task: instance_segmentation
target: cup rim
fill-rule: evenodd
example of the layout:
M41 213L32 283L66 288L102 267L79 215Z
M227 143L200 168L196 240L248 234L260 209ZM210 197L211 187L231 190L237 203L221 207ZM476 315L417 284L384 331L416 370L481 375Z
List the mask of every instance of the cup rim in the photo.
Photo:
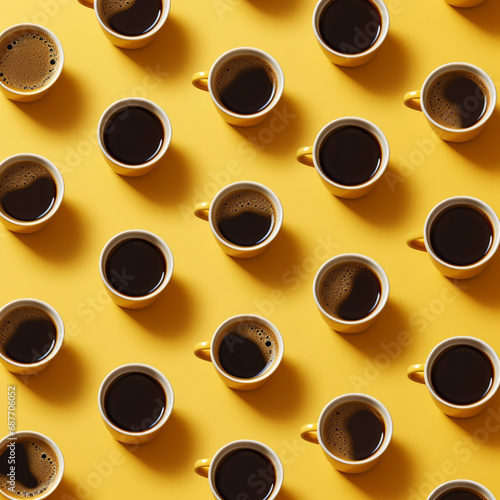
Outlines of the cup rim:
M390 20L389 12L383 0L368 0L378 8L381 16L381 32L373 45L366 50L355 54L347 54L334 50L325 43L322 38L318 26L321 15L324 9L332 0L319 0L313 12L312 21L313 30L316 38L324 50L337 56L342 58L354 60L372 53L376 51L382 44L386 38L389 30Z
M162 372L155 368L149 365L141 363L129 363L117 367L107 374L100 386L98 393L98 405L101 416L106 424L119 434L132 437L146 436L157 432L168 420L173 410L174 402L174 394L172 386L170 382ZM155 379L162 387L165 393L166 399L166 405L164 413L159 421L151 428L140 431L134 432L123 429L114 424L108 417L104 408L104 400L106 392L113 382L122 376L129 373L136 373L138 372L147 375Z
M272 492L268 500L274 500L280 492L283 483L284 471L281 461L273 449L261 442L255 440L245 439L229 442L218 450L213 457L210 464L208 477L211 490L214 496L218 500L224 500L218 493L215 487L214 478L216 469L220 461L231 452L236 450L249 448L259 452L266 456L271 461L276 472L276 481Z
M390 154L390 148L386 137L380 128L373 123L363 118L351 116L347 116L333 120L324 126L320 131L316 137L313 146L313 161L315 169L324 181L331 185L343 190L350 191L355 191L371 185L377 182L384 173L388 165ZM351 185L340 184L327 177L323 171L320 164L319 159L320 148L324 139L332 132L347 126L356 126L366 131L375 137L379 143L382 155L382 162L375 174L369 179L361 184Z
M161 107L152 101L144 98L136 97L131 97L118 100L111 104L102 114L98 124L98 134L97 132L98 143L102 153L112 163L120 167L131 171L144 169L155 164L164 156L170 145L172 137L172 126L169 117ZM105 127L110 117L117 112L127 107L133 106L141 107L151 112L161 121L164 132L163 144L157 154L148 161L144 163L136 165L127 164L120 161L113 157L107 150L105 146L103 136Z
M94 0L94 8L98 22L105 31L111 35L122 40L129 41L143 40L154 36L164 25L168 17L171 6L171 0L162 0L162 13L156 25L149 31L141 35L133 36L123 35L109 28L101 17L99 9L99 2L102 0Z
M65 58L63 47L60 41L54 33L44 26L32 23L18 23L20 24L13 25L3 31L0 35L0 41L4 39L7 36L18 31L35 30L40 31L52 39L56 46L59 53L60 62L57 67L55 73L47 84L36 90L24 91L10 88L1 81L0 82L0 86L4 89L16 95L25 96L31 96L46 92L58 79L63 69Z
M467 196L454 196L444 200L435 205L426 218L424 226L424 243L427 251L431 257L445 268L461 271L474 269L486 263L495 255L500 243L500 221L496 213L489 205L475 197ZM459 205L467 205L472 206L484 212L490 221L493 229L493 241L490 248L486 254L478 261L468 265L462 266L451 264L441 259L434 251L430 242L430 234L432 226L437 217L450 208Z
M361 465L372 462L382 455L388 447L392 439L393 429L393 423L392 418L388 410L380 401L373 397L362 393L348 393L337 397L330 401L323 409L318 420L317 433L319 443L324 452L335 460L346 465ZM351 460L341 458L329 451L322 437L322 430L324 422L330 411L340 404L351 401L356 402L362 402L374 407L381 415L384 420L385 434L381 445L374 454L362 460Z
M0 217L10 224L22 227L31 227L43 224L53 217L57 212L63 200L65 189L64 179L61 173L55 165L49 160L41 155L28 153L16 154L6 158L0 162L0 175L7 168L13 164L26 161L31 162L40 163L49 171L53 178L56 188L56 197L53 205L47 213L42 217L38 219L27 221L18 220L12 217L0 210Z
M245 46L235 48L228 51L219 56L213 64L209 72L208 79L208 89L212 100L219 110L232 117L240 119L253 119L265 115L275 107L281 98L284 91L285 80L283 71L277 60L261 49ZM231 111L220 104L214 93L213 84L217 70L223 63L230 59L240 55L252 55L261 58L271 66L277 78L277 87L276 92L271 102L263 109L257 113L249 114L242 114Z
M482 69L472 64L463 62L452 62L440 66L431 72L426 78L422 87L420 103L422 111L428 120L437 128L445 132L451 132L455 134L469 132L481 127L491 116L496 106L497 94L495 84L489 75ZM426 107L426 92L433 81L442 74L453 71L461 71L459 70L472 73L481 78L487 87L490 95L490 101L486 110L482 117L472 126L465 128L450 128L439 123L431 117Z
M363 324L375 318L384 308L388 300L390 289L389 281L387 275L382 267L374 260L362 254L350 253L344 253L333 257L327 260L319 269L316 274L313 284L313 294L315 302L321 313L333 321L345 325L354 325ZM326 273L333 265L351 261L358 262L371 268L377 276L381 284L382 290L381 296L379 302L373 311L368 315L362 318L355 320L345 320L332 315L325 310L322 306L319 299L319 288L323 277Z
M65 331L64 323L58 312L50 305L40 300L31 298L22 298L10 302L4 305L0 310L0 320L9 312L19 307L30 306L41 309L50 316L56 327L57 333L56 342L53 348L46 357L34 363L21 363L10 358L0 351L0 357L5 363L18 368L36 368L48 364L58 353L61 349L64 341Z
M475 481L464 479L460 479L456 480L451 480L443 483L435 488L430 494L427 498L427 500L434 500L438 498L441 494L452 489L459 488L469 489L478 492L488 500L495 500L494 495L483 485Z
M282 205L277 195L271 189L264 185L253 181L239 181L230 184L221 189L215 196L210 204L209 215L209 221L211 230L214 235L221 244L227 247L240 252L248 252L257 250L267 246L276 238L282 226L284 214ZM220 235L217 229L215 219L215 214L217 205L223 197L232 192L242 189L249 189L257 191L265 195L271 202L275 209L276 215L276 219L271 234L260 243L256 245L246 247L236 245L225 239Z
M449 408L460 410L465 410L475 408L484 404L490 400L496 393L500 385L500 360L496 352L489 344L478 338L470 336L455 336L444 340L437 344L429 354L425 363L424 372L425 383L432 396L443 405ZM479 350L489 358L493 366L494 374L494 380L492 386L484 397L473 403L465 405L460 405L452 403L444 399L437 394L431 382L431 371L438 356L453 346L467 345Z
M63 477L65 465L63 454L57 444L51 439L43 434L35 431L26 430L24 431L16 431L12 434L10 434L1 439L0 444L0 450L8 441L12 441L12 437L22 438L25 437L38 439L47 443L53 450L57 457L59 464L58 474L51 486L52 487L48 489L39 496L37 498L41 500L52 494L59 485ZM0 489L0 493L7 498L12 500L13 497L9 496Z
M166 287L171 279L173 273L174 263L173 255L169 247L162 238L149 231L137 229L133 229L120 232L107 241L100 255L99 264L100 276L107 290L113 295L128 301L135 302L141 302L147 299L158 296ZM108 282L105 271L105 267L107 258L111 252L115 248L121 243L129 239L135 239L143 239L156 246L162 253L165 259L166 265L166 271L165 276L161 284L152 292L146 295L140 296L129 296L122 293L117 290Z
M246 384L253 384L268 378L276 371L282 360L284 355L284 342L283 337L275 325L264 317L253 314L239 314L231 317L227 319L217 327L216 331L212 337L210 350L212 362L217 371L225 378L237 383ZM236 377L225 371L219 364L215 355L215 350L217 342L222 334L231 324L245 320L250 321L254 321L262 323L271 329L277 340L278 346L278 353L276 357L266 370L260 375L249 379Z

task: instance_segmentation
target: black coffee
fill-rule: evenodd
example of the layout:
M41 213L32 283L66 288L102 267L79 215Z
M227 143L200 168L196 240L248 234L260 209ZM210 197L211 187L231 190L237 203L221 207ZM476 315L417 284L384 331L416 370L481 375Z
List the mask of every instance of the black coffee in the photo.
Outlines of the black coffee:
M492 225L486 214L480 210L468 205L459 205L448 209L438 216L433 223L430 230L430 245L438 257L449 264L460 266L465 266L473 264L481 260L488 252L492 244L494 234Z
M320 14L319 25L319 32L322 39L330 48L338 52L346 54L355 54L363 52L369 49L376 41L380 34L382 22L381 15L377 7L368 0L331 0Z
M328 178L339 184L351 186L365 183L375 175L380 166L382 159L382 152L378 140L369 132L357 126L347 126L333 131L327 136L320 147L319 160L321 169Z
M14 309L7 313L0 321L0 351L7 357L19 363L35 363L40 361L47 357L53 349L55 345L57 337L57 329L50 315L40 308L31 306L22 306Z
M244 189L229 194L220 201L217 207L215 215L217 230L222 237L231 243L240 246L254 246L263 242L271 233L274 226L275 216L275 210L273 204L265 195L258 191L250 189Z
M228 60L221 66L216 75L216 98L226 109L239 114L253 114L261 111L270 104L276 92L277 78L271 66L261 58L254 56L238 56Z
M491 360L479 350L471 346L463 345L450 348L439 356L434 363L431 370L431 384L438 395L447 402L459 405L466 405L474 403L482 399L488 392L493 384L494 370Z
M166 271L166 261L161 251L154 245L148 241L138 238L134 238L122 242L111 251L105 265L105 272L107 280L114 289L123 294L134 297L145 296L155 291L162 283L165 277Z
M218 347L218 360L223 369L232 376L240 378L251 378L256 377L263 373L276 357L278 346L274 333L265 325L259 322L253 321L241 321L231 327L221 335L222 339Z
M100 8L103 18L111 29L116 32L126 36L139 36L149 32L157 25L162 13L162 0L102 0Z
M133 372L122 376L111 384L104 397L104 406L105 412L110 421L118 427L130 432L142 432L155 426L163 416L166 406L166 395L161 385L152 377L143 373Z
M380 301L382 289L379 279L372 269L360 262L343 262L335 265L325 273L319 288L319 300L322 307L330 314L344 320L357 320L366 317L376 308Z
M252 449L242 449L233 452L224 457L218 465L215 474L215 487L220 497L226 500L241 500L242 498L254 500L266 500L272 494L276 480L276 473L273 464L266 456L259 452Z
M483 116L488 106L489 100L489 93L485 82L473 73L462 71L450 71L439 76L432 82L428 90L425 104L430 116L441 125L451 128L467 128L476 124Z
M165 133L162 123L158 117L150 111L140 106L132 106L123 109L117 112L110 117L104 129L103 137L106 150L112 157L122 163L130 165L138 165L146 163L155 157L160 150L163 144Z
M470 490L463 488L456 488L445 492L438 497L437 500L487 500L484 496L475 491Z
M45 216L51 209L55 202L57 194L56 184L50 172L45 166L40 163L31 161L21 161L8 166L2 173L0 177L0 208L7 216L20 221L35 221Z
M56 454L52 448L45 442L35 438L22 437L3 446L0 452L0 489L10 498L37 498L45 493L56 480L59 464ZM15 470L14 477L10 471L14 463Z
M325 445L329 451L340 458L352 460L363 460L375 454L382 444L385 436L385 426L383 418L375 408L366 403L354 401L342 403L333 409L325 420L322 431L323 439Z

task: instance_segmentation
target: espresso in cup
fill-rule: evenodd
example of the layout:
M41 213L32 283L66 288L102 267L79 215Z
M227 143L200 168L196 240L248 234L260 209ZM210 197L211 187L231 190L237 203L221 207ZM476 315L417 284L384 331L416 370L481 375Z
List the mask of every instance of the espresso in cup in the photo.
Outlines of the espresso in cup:
M0 490L8 497L16 499L21 498L30 498L35 499L44 496L54 488L59 478L59 472L60 466L57 453L47 441L31 436L23 436L5 443L0 450ZM16 471L12 482L11 467L14 462Z
M323 441L328 451L341 459L348 460L365 460L372 456L380 449L385 437L385 426L383 417L375 407L364 401L347 401L335 407L325 416L322 431Z
M433 222L430 229L430 244L432 249L438 257L447 263L458 266L467 266L478 262L486 256L492 246L494 235L493 226L489 218L479 207L464 204L452 206L440 213Z
M0 210L7 216L13 219L26 222L38 220L46 216L55 205L57 196L57 187L55 179L49 169L40 162L33 160L28 161L23 160L14 162L5 168L0 175Z
M474 490L462 487L457 487L444 492L437 497L436 500L487 500L487 497Z
M241 189L230 192L218 202L215 213L215 227L220 236L231 244L244 247L256 246L264 242L273 232L276 218L276 210L272 202L264 192L251 189Z
M249 448L241 448L228 454L221 459L215 470L214 485L219 496L224 500L237 500L241 498L246 498L254 500L266 500L271 496L275 487L277 474L271 460L265 455L257 450ZM258 482L251 480L258 477Z
M356 126L345 126L332 131L323 141L319 149L319 165L322 171L331 181L343 185L352 186L365 183L375 176L382 163L382 149L376 137L366 129Z
M130 238L121 242L110 251L104 266L106 280L114 290L124 295L132 297L140 297L148 295L156 291L162 285L167 273L167 264L163 252L152 242L142 238Z
M249 54L236 56L227 60L219 67L215 76L215 96L219 103L231 112L244 115L259 113L271 103L276 93L278 79L270 64L258 56Z
M427 92L425 106L429 114L439 125L450 128L457 129L472 127L481 120L489 105L490 98L487 84L482 79L479 75L468 71L456 70L442 73L430 84Z
M60 71L59 65L62 64L58 46L53 39L44 32L37 30L34 25L32 29L22 29L12 32L0 42L0 79L5 86L16 91L26 92L37 91L51 84L53 79L57 78Z
M107 417L115 426L128 432L142 432L153 428L160 422L167 406L167 399L164 389L156 379L146 373L138 372L129 372L114 380L108 388L104 396L104 410Z
M162 0L101 0L99 4L99 9L101 18L106 25L112 30L124 36L140 36L146 34L154 29L160 21L163 9Z
M369 0L331 0L323 9L319 18L319 33L324 43L334 51L345 54L358 54L368 50L376 43L381 33L382 23L382 15L377 6Z

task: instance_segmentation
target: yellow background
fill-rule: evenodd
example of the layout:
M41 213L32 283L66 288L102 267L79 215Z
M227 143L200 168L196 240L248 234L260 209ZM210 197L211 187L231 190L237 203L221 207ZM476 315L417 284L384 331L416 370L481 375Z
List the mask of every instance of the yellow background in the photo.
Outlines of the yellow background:
M329 63L318 47L311 28L314 0L174 0L168 20L158 39L142 50L126 52L113 46L104 38L93 12L73 0L1 0L1 29L23 21L39 22L55 32L65 48L66 62L61 79L43 100L21 105L0 98L0 157L31 151L50 158L63 172L67 190L60 212L45 229L35 235L17 236L0 227L0 303L27 296L45 300L60 312L68 328L65 346L49 368L39 376L22 379L2 371L0 426L6 435L7 383L18 385L18 428L44 432L59 444L67 461L64 479L54 498L93 499L153 497L194 500L211 498L208 482L191 471L195 459L210 456L229 441L242 438L260 439L283 457L285 476L282 500L345 498L407 499L413 489L420 499L444 479L466 478L478 480L500 497L498 462L500 431L487 412L463 422L446 418L433 404L425 388L406 380L407 365L424 361L431 348L442 339L459 334L477 335L500 351L498 335L500 262L497 257L483 275L458 287L437 272L426 255L410 250L405 243L407 233L422 226L428 211L440 200L453 195L477 195L500 213L499 117L496 112L480 137L468 144L450 145L435 139L421 114L403 107L403 92L419 88L430 71L446 62L463 61L479 65L498 82L499 4L494 0L469 10L454 9L441 0L389 0L390 34L375 59L359 69L342 69ZM245 45L259 47L274 56L285 71L285 94L277 109L296 116L280 132L269 132L269 121L251 129L234 129L219 118L208 95L190 86L193 72L207 70L223 51ZM375 122L387 136L391 150L389 172L370 195L359 200L343 201L328 194L315 172L295 161L295 149L312 143L319 129L334 118L357 115ZM300 425L316 420L323 406L335 396L358 389L382 400L395 420L393 442L379 466L360 476L348 476L331 469L318 446L299 441ZM194 218L190 211L194 203L210 197L219 187L236 180L256 180L269 186L281 198L286 216L282 233L265 254L247 262L230 259L216 245L207 223ZM158 368L171 380L176 398L173 414L159 438L135 450L127 450L107 433L97 409L97 391L102 380L111 369L128 362L145 362ZM390 302L374 327L356 336L343 336L328 329L315 307L311 291L315 272L327 257L350 251L366 254L384 266L391 284ZM237 393L224 386L211 366L191 353L195 342L210 339L217 326L230 315L249 312L265 314L281 331L286 343L284 364L266 386L252 393ZM109 303L98 273L99 254L106 241L117 232L134 228L149 229L164 238L174 253L174 278L159 301L144 311L130 312ZM94 141L99 116L115 100L132 95L146 97L161 105L172 121L173 139L165 160L147 177L128 180L111 172ZM395 341L406 331L412 343L387 363L382 344ZM489 408L499 413L500 399L495 397ZM258 135L258 151L246 139ZM95 468L112 460L115 465Z

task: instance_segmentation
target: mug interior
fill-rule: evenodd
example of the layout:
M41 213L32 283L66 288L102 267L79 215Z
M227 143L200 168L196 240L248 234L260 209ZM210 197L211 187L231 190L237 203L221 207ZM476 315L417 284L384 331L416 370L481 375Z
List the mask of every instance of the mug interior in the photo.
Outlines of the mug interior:
M447 493L457 489L463 489L471 491L477 493L481 497L487 500L495 500L495 498L491 492L485 487L481 484L474 481L463 479L458 480L454 480L446 482L442 484L433 490L431 494L428 496L427 500L436 500L443 496Z

